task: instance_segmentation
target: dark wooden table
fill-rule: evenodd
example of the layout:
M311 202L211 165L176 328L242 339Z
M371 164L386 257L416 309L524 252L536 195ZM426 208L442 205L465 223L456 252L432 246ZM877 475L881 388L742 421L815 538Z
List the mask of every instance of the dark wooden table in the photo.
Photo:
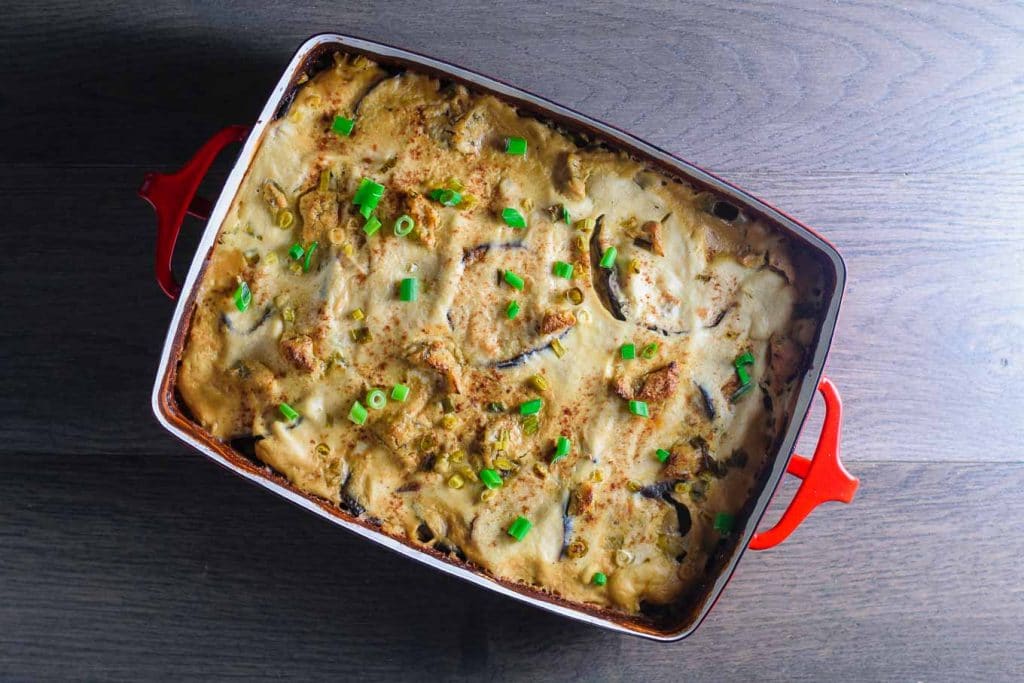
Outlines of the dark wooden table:
M177 7L155 2L7 3L0 12L0 260L0 675L4 678L305 678L638 680L1021 679L1024 669L1024 7L983 2L678 3L491 4L466 0L448 5L333 3L305 9L295 2ZM501 599L366 544L226 473L163 433L150 414L149 393L171 308L152 280L153 214L133 193L144 171L174 169L210 134L224 124L252 121L293 50L311 33L334 30L367 36L470 66L605 119L735 181L819 229L846 257L851 278L828 370L846 398L844 457L863 485L854 505L822 507L782 548L748 556L709 620L689 641L666 645L606 633ZM187 263L200 225L180 245L178 262ZM207 183L214 192L225 176L224 162ZM813 427L800 446L813 449Z

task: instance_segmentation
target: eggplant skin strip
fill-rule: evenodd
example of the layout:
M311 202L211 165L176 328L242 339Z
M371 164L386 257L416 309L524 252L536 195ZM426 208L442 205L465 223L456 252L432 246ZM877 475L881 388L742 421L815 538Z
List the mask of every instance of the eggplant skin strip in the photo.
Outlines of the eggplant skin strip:
M620 298L621 289L618 282L618 273L617 266L610 269L601 268L600 263L602 256L600 245L600 235L603 224L604 216L602 213L596 220L595 228L590 239L590 254L593 277L594 287L602 304L615 319L622 321L627 321L624 304Z
M713 421L716 417L716 410L714 404L713 398L705 387L698 383L695 383L699 391L701 397L702 405L709 420ZM769 396L766 392L765 397Z
M736 302L732 302L721 310L712 322L704 326L704 329L712 329L718 326L732 309L736 306Z
M691 514L687 506L678 502L672 497L671 493L675 485L683 480L677 479L657 482L644 487L640 491L641 495L652 500L661 500L673 507L676 511L680 536L685 536L692 527L692 519Z
M360 112L361 106L368 96L384 83L401 77L402 73L392 75L384 73L380 79L369 84L365 91L361 94L352 106L353 114L353 119L357 119Z
M493 249L511 250L516 249L526 249L525 245L521 242L487 242L464 250L462 260L464 264L470 264L474 263Z
M541 346L535 347L513 357L493 363L489 366L498 369L507 369L517 367L522 365L532 356L550 348L554 339ZM559 340L563 339L572 329L571 327L555 338Z
M251 334L261 327L271 316L273 310L269 307L264 310L264 311L259 320L247 331L237 329L231 321L227 313L221 314L221 321L225 328L234 333L247 336Z
M563 533L563 537L561 549L561 555L566 557L570 542L574 528L574 521L572 516L569 512L569 508L571 504L571 496L567 496L563 511L562 519Z
M655 326L647 326L646 329L650 331L654 332L666 337L673 336L680 336L684 335L689 334L689 330L669 330Z

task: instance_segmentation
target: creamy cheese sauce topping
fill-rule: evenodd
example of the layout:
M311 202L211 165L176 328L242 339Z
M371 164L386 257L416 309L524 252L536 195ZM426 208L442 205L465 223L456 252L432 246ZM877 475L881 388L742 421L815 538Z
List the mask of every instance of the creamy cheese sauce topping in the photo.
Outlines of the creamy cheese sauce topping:
M821 272L766 225L715 207L713 198L600 145L581 146L568 135L493 98L413 72L392 73L365 59L336 56L335 65L304 84L286 115L270 125L221 230L203 278L179 375L179 391L198 421L219 439L256 437L255 455L302 490L377 522L383 531L464 558L485 572L578 602L637 615L643 606L677 603L703 578L707 559L751 495L787 416L815 329L812 311L820 294ZM386 188L374 212L383 227L369 238L353 198L363 177ZM379 387L389 396L396 383L410 387L407 399L368 407L366 392ZM456 207L429 198L434 189L454 189L463 197ZM417 301L400 301L399 283L409 277L418 282ZM393 224L403 213L416 221L412 234L396 237ZM500 215L510 207L526 218L526 229L508 227ZM251 289L251 302L243 312L232 297L242 281ZM355 120L351 136L331 132L335 115ZM506 532L519 516L533 524L521 541ZM348 416L355 401L367 408L366 423L357 426ZM306 251L316 241L308 266L288 253L294 243ZM506 154L507 138L525 139L526 155ZM500 475L501 486L491 491L480 479L485 468ZM520 405L539 397L543 404L536 416L520 415ZM571 440L569 454L553 462L558 436ZM556 260L573 265L572 280L552 274ZM618 251L612 269L598 265L609 247ZM505 282L506 270L523 278L521 292ZM632 414L629 401L643 401L650 417ZM748 351L754 360L737 371L734 361ZM298 420L282 416L281 402L299 412ZM625 344L635 345L636 359L622 359ZM521 309L513 319L507 313L511 300Z

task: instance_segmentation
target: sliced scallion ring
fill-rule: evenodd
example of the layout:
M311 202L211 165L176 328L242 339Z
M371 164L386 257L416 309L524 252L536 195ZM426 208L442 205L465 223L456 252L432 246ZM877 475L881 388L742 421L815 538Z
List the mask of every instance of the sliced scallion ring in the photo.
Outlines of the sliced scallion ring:
M415 221L410 216L403 214L394 222L394 234L397 236L402 237L410 234L415 227Z
M378 410L382 409L386 404L387 401L385 393L380 389L374 388L367 392L365 399L368 406L373 409Z

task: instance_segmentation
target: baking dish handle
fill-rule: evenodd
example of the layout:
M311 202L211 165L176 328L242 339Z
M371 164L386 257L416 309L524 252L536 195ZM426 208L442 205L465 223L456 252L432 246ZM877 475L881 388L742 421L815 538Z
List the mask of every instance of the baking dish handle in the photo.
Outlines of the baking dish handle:
M764 550L782 543L806 518L814 508L826 501L851 502L859 485L859 479L851 475L840 461L839 454L842 405L836 386L825 376L817 386L825 401L825 415L819 439L812 460L793 453L786 471L804 480L790 504L776 525L767 531L755 534L749 547L754 550Z
M225 147L232 143L244 141L249 131L249 126L233 125L221 130L211 137L181 169L169 174L147 172L137 194L152 205L157 214L158 224L155 265L156 279L163 290L173 301L180 294L181 286L172 273L171 261L175 244L186 213L201 219L207 219L213 205L208 199L194 196L200 183L214 160Z

